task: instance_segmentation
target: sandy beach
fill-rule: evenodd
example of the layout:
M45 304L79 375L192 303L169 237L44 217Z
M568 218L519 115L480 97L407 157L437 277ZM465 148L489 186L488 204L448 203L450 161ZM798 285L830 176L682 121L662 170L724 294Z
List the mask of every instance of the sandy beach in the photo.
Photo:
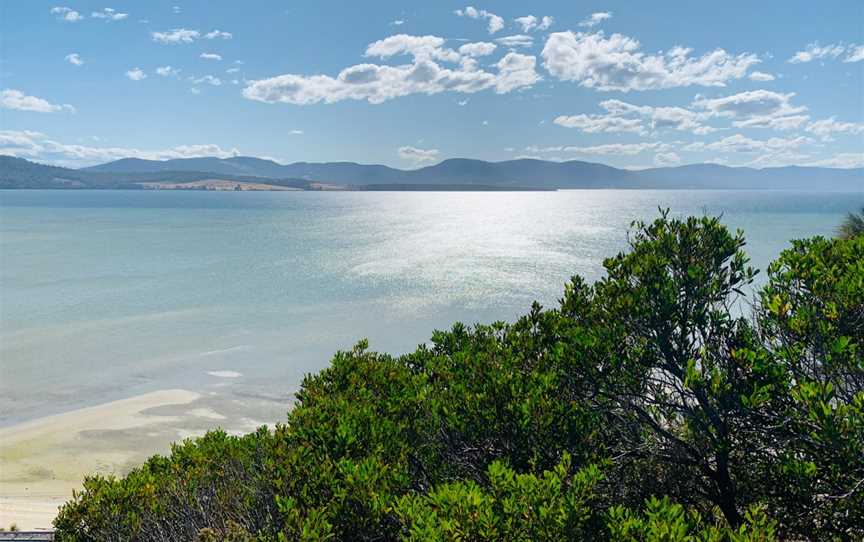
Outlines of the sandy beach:
M85 473L123 473L153 454L168 451L171 442L201 431L183 427L216 425L222 416L211 409L193 403L203 398L199 393L183 390L162 390L104 404L46 417L0 429L0 526L7 527L12 523L23 529L50 529L58 507L70 497L73 490L79 488Z

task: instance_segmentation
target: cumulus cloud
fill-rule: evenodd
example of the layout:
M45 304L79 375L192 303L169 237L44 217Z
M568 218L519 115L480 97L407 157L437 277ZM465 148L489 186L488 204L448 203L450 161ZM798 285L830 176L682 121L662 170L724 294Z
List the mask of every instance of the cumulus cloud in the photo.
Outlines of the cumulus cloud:
M478 57L487 56L493 53L497 47L497 45L493 43L483 42L475 42L473 43L467 43L459 47L458 51L461 55L473 57Z
M729 117L734 119L732 125L739 128L769 128L781 130L795 129L808 120L809 116L802 114L808 109L803 106L792 106L791 100L795 93L781 93L765 90L754 90L714 99L699 97L694 101L694 106L703 109L712 116Z
M107 22L124 20L128 17L128 13L121 13L112 8L105 8L101 11L95 11L91 13L91 17L104 20Z
M590 16L579 23L579 27L586 27L591 28L612 17L612 12L594 12Z
M691 49L676 47L663 54L646 54L640 51L641 45L637 40L620 34L613 34L607 38L602 32L590 33L568 32L551 33L542 52L545 68L558 79L577 82L582 86L604 91L624 91L674 88L694 85L707 86L725 86L728 81L744 77L748 69L760 61L755 54L731 55L720 48L698 57L690 57Z
M554 146L544 147L532 146L526 147L526 151L533 154L558 153L568 153L590 155L635 155L646 151L665 152L671 151L673 147L671 144L659 142L642 142L640 143L617 143L589 146Z
M84 64L84 62L78 53L71 53L65 56L65 60L71 64L76 66L80 66Z
M533 45L533 37L523 34L517 34L494 39L497 43L505 47L511 48L522 47L529 47Z
M428 162L432 162L437 160L440 154L438 149L422 149L411 146L403 146L398 149L398 154L401 159L406 160L418 165Z
M151 36L154 41L167 44L190 43L200 38L200 32L196 30L193 30L182 28L164 32L152 32Z
M836 58L842 55L847 50L847 46L843 44L830 44L822 47L818 42L813 42L806 47L803 51L796 52L795 55L788 60L789 63L806 63L814 60L826 58Z
M179 76L180 69L175 68L169 65L165 66L157 67L155 71L157 75L164 77L175 76Z
M710 143L700 142L695 142L683 147L684 151L713 151L723 153L756 153L769 151L776 152L793 150L813 142L812 139L802 136L791 138L773 138L762 140L751 139L741 134L736 134Z
M540 79L535 69L537 59L533 56L520 54L513 52L508 52L496 65L499 73L495 84L497 93L507 93L517 89L531 86Z
M145 79L147 76L145 72L139 68L136 67L124 73L127 78L133 81L139 81Z
M233 38L233 34L223 31L217 29L204 34L204 38L210 40L218 39L229 40Z
M843 61L848 63L849 62L857 62L864 61L864 45L854 45L848 47L847 51L847 55Z
M222 56L218 54L214 53L200 53L200 58L207 60L213 60L220 61L222 60Z
M203 34L197 30L182 28L177 28L172 30L163 32L151 32L152 39L157 42L167 44L188 44L201 39L205 39L209 40L220 39L228 40L234 38L231 33L222 31L217 29Z
M80 13L70 8L66 7L59 6L51 8L50 13L56 15L58 20L66 22L77 22L82 20L85 18Z
M540 18L533 15L529 15L521 17L515 18L514 21L515 22L522 27L522 31L527 33L534 30L541 31L546 30L553 24L554 20L551 16L544 16Z
M65 165L80 167L128 157L156 160L210 156L225 158L240 155L237 149L226 150L214 144L183 145L161 150L143 150L134 148L112 147L99 147L65 144L52 140L42 133L31 131L0 131L0 154L8 155Z
M530 86L540 78L535 69L536 59L532 56L509 53L495 64L496 72L482 70L474 58L444 47L444 39L436 36L412 36L401 34L371 43L367 48L365 56L385 59L406 55L412 58L408 64L388 65L365 63L347 67L335 76L287 74L249 82L242 93L248 99L270 103L280 102L301 105L323 102L330 103L351 99L368 101L375 104L410 94L434 94L446 92L472 93L492 88L499 94ZM442 65L450 62L454 67Z
M27 95L20 91L15 89L5 89L0 92L0 108L23 111L37 112L42 113L67 112L75 113L75 108L68 104L53 104L46 100L38 97Z
M371 43L367 48L364 56L371 57L388 58L399 55L409 55L421 60L439 60L451 62L458 62L461 57L456 51L443 47L445 39L435 36L415 36L404 34L399 34Z
M644 134L653 131L671 129L690 132L699 135L712 133L716 129L703 123L710 116L705 113L696 112L680 107L663 107L641 106L632 104L618 100L606 100L600 103L601 107L606 110L606 114L594 115L586 115L560 116L554 119L554 123L569 128L577 128L586 133L609 132L630 132Z
M579 115L561 116L556 117L553 122L558 125L565 127L578 129L586 133L591 133L610 132L614 133L623 132L644 133L644 129L642 124L642 120L638 118L626 118L609 115L595 115L577 114Z
M754 81L764 82L771 81L775 80L775 76L771 74L759 71L754 71L750 73L749 78Z
M832 134L838 133L859 134L864 134L864 123L844 122L836 120L834 116L829 118L812 122L804 129L808 132L812 133L827 141L832 140Z
M464 9L457 9L455 12L456 15L462 17L468 17L474 19L486 19L488 23L487 29L490 34L493 34L504 28L504 22L503 18L493 13L483 10L479 10L471 6L469 6Z

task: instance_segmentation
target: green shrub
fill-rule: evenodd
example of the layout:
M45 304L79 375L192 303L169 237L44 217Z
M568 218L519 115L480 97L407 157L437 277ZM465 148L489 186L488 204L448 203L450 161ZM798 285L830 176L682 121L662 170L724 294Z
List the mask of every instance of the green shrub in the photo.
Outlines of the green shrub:
M350 351L337 353L328 369L306 377L284 425L238 438L217 431L175 446L169 457L155 457L123 478L91 476L55 520L59 540L275 540L567 540L680 541L862 540L864 532L864 238L796 241L773 265L751 311L742 295L757 273L748 266L742 234L731 234L715 217L672 219L664 213L652 223L635 223L629 250L605 261L606 277L592 285L574 276L556 308L534 307L515 322L468 327L457 323L408 355L394 357L369 351L365 340Z
M411 542L432 540L515 541L542 541L583 540L595 538L602 527L593 502L596 498L594 488L601 477L600 470L594 465L571 474L571 458L566 454L558 466L539 475L517 473L500 462L491 463L488 470L488 488L471 481L461 481L436 487L427 494L413 494L402 497L396 506L396 513L406 529L403 539Z

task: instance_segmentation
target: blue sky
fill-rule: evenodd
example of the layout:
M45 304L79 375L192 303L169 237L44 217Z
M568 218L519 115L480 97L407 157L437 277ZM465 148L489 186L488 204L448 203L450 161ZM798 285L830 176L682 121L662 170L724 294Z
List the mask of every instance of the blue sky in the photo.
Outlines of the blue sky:
M344 160L412 168L457 156L498 161L528 156L554 160L584 160L631 168L706 162L759 167L795 164L860 168L864 160L864 2L731 1L717 2L589 2L559 1L505 2L360 2L56 1L0 1L0 153L78 168L131 155L146 158L247 155L267 157L282 162Z

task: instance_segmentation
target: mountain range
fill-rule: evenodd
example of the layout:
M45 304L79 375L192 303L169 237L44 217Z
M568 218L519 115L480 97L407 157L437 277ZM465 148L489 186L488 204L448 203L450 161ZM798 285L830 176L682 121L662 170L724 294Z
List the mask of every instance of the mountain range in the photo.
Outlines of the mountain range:
M279 164L275 161L252 157L215 158L211 157L159 160L127 158L81 169L55 167L8 156L0 156L0 188L141 188L143 183L181 183L213 179L274 185L304 189L394 189L398 190L449 189L565 189L588 188L645 189L791 189L864 191L864 168L848 169L791 166L759 169L708 164L701 164L639 170L629 170L583 161L552 162L534 159L521 159L497 162L458 158L414 170L402 170L386 166L343 162Z

